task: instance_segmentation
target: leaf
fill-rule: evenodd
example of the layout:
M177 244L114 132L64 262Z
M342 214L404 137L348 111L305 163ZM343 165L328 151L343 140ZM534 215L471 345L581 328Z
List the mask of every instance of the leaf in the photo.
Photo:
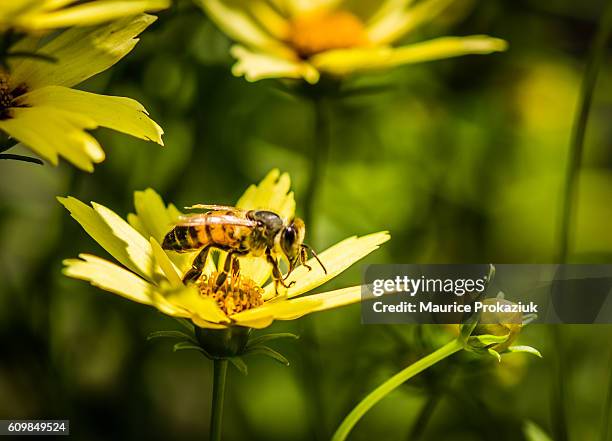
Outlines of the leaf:
M506 352L513 353L526 353L534 355L540 358L542 358L541 354L537 349L530 346L512 346L508 348Z
M245 352L245 354L258 354L267 356L284 365L289 367L290 363L283 355L269 347L261 345L262 346L256 346L248 348Z
M234 365L234 367L244 375L248 375L248 368L246 364L241 357L235 356L236 357L231 357L227 359Z
M299 339L299 336L291 333L273 333L254 338L249 341L247 347L253 347L273 340L285 338Z
M159 338L168 338L183 339L197 345L198 343L196 339L192 336L180 331L156 331L151 333L147 337L147 341Z

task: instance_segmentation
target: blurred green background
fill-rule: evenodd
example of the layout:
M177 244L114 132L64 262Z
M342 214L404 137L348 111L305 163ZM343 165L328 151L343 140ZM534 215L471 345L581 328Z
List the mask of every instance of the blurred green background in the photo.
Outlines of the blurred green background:
M313 120L311 104L284 92L273 80L251 84L230 74L229 42L195 6L184 1L165 12L128 57L112 69L88 82L85 89L139 99L166 131L164 148L104 130L96 131L109 157L91 176L62 163L58 168L3 161L0 175L0 418L70 418L74 440L135 439L207 439L212 363L194 353L172 353L170 343L144 341L150 331L177 328L176 322L152 310L60 275L61 261L84 251L107 256L60 207L54 196L69 195L106 205L122 215L132 211L132 191L152 187L178 206L202 202L230 204L275 166L291 174L299 207L307 179ZM441 35L490 34L510 41L510 52L488 56L474 56L400 68L389 72L349 80L349 87L376 86L377 92L346 97L333 102L331 161L316 203L315 247L321 250L347 236L389 229L393 239L366 260L381 263L552 263L555 259L563 173L584 63L604 1L534 0L483 1L459 0L451 11L406 41ZM524 421L532 420L549 433L553 431L550 415L554 352L565 362L570 434L575 441L597 438L611 369L609 355L612 326L563 326L563 348L553 346L547 326L530 326L520 340L541 349L543 360L518 354L505 357L502 364L460 354L403 386L371 411L351 434L350 440L521 440ZM246 378L231 368L224 420L224 440L325 440L346 414L371 388L450 338L445 329L427 326L361 326L359 305L273 326L274 332L314 330L315 337L273 345L292 362L288 369L267 359L247 358L250 372ZM598 85L587 138L572 261L610 263L612 256L612 124L612 65L608 54ZM323 288L359 283L361 264Z

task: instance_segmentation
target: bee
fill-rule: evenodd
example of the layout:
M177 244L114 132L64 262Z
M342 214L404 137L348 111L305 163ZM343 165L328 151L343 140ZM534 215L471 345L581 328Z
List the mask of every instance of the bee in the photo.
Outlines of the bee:
M194 282L199 280L211 248L228 252L221 275L216 282L219 287L225 280L227 275L239 273L239 265L237 257L246 256L265 257L272 266L272 276L277 288L279 283L286 288L292 286L286 284L286 280L293 270L302 264L311 269L306 263L309 250L326 274L327 270L312 248L304 243L305 225L300 218L284 219L277 213L267 210L245 210L229 206L199 204L187 208L210 210L206 212L180 216L179 221L165 237L162 244L162 249L180 252L189 252L200 250L183 278L183 282ZM279 264L283 257L287 262L290 269L284 279Z

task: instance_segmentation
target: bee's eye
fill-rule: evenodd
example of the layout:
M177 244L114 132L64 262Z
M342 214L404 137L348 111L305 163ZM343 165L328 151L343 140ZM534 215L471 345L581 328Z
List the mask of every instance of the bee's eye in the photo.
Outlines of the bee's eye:
M292 248L295 243L297 236L295 229L291 226L284 229L281 240L281 245L284 251L288 253L290 252Z

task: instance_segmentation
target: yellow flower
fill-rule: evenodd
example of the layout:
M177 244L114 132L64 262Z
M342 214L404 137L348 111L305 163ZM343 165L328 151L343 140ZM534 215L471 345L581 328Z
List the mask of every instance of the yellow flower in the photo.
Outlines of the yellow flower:
M136 101L128 98L102 95L71 89L75 85L111 67L131 51L138 41L136 37L157 18L146 14L141 14L96 27L72 28L63 32L40 47L36 47L37 38L29 37L22 39L13 50L18 51L27 51L53 58L53 62L31 57L15 59L9 58L9 71L0 71L0 130L29 148L52 163L57 164L59 154L81 169L93 172L93 163L104 161L105 155L96 139L86 131L102 126L163 145L161 138L163 131L148 115L143 106Z
M340 0L197 0L201 6L225 33L237 43L230 51L238 61L232 71L237 76L244 75L247 80L254 81L266 78L302 78L311 83L317 83L321 74L343 76L357 72L387 69L395 66L471 54L484 54L506 50L506 41L481 35L462 37L445 37L398 47L392 46L400 39L443 11L454 0L390 0L382 1L376 11L367 17L361 16L350 9L349 2Z
M195 253L179 254L162 250L160 242L176 221L180 213L173 205L166 206L158 194L150 189L135 193L136 214L129 214L128 223L106 207L93 203L91 207L71 197L59 198L61 202L90 235L123 266L83 253L79 259L66 259L64 272L67 276L88 281L98 287L139 303L153 306L167 315L189 319L198 327L213 330L241 327L250 328L265 328L275 320L291 320L313 312L325 310L360 301L362 287L356 286L318 294L303 296L308 292L322 285L371 252L389 239L389 235L384 232L346 239L318 255L328 271L325 273L312 258L308 263L313 269L309 271L304 265L298 268L289 276L288 283L295 282L291 287L277 294L270 279L271 269L265 259L249 257L240 259L240 274L217 291L213 288L218 269L212 259L208 259L202 281L197 285L184 285L181 277L191 265ZM246 209L270 209L287 218L294 217L295 203L288 175L274 170L263 179L260 184L251 186L239 200L236 206Z
M154 11L168 8L171 0L96 0L84 2L77 2L77 0L2 0L0 4L0 30L13 29L18 31L35 32L74 26L88 26L97 25L117 19L142 13L146 11Z

